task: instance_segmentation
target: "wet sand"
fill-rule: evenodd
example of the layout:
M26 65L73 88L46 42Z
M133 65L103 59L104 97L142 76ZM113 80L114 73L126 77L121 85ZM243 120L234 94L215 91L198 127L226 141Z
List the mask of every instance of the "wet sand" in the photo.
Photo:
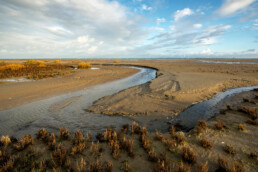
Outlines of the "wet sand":
M123 78L127 77L139 71L136 69L120 67L104 66L96 66L101 69L94 70L90 69L84 69L76 70L69 76L46 79L28 82L2 82L0 85L0 110L8 109L17 106L44 99L58 95L62 94L76 91L86 89L92 86Z

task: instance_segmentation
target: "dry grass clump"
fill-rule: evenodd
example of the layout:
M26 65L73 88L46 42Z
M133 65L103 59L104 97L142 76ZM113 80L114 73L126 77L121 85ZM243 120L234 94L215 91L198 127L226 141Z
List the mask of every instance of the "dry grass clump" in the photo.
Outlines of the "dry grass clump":
M249 156L251 156L249 157L255 160L258 160L258 156L257 153L253 152L251 152Z
M204 148L210 149L214 146L213 145L209 140L205 139L201 139L200 142L201 146Z
M221 171L224 172L222 171L227 172L229 168L228 166L228 162L223 158L218 158L218 160L219 168L215 171Z
M131 132L134 134L140 134L141 133L141 129L139 125L139 124L134 121L133 122L131 128Z
M93 162L91 163L89 168L88 171L93 172L102 172L103 168L102 170L102 163L98 160L95 162Z
M170 126L169 131L172 137L174 137L176 134L176 130L174 126L172 126L174 125Z
M97 155L99 148L99 143L98 141L95 145L94 142L92 142L90 149L90 154L93 155Z
M115 63L116 63L120 62L117 60L112 61Z
M234 155L236 154L236 151L232 145L227 145L224 147L224 151L229 154Z
M190 164L192 164L196 163L196 158L197 160L196 155L192 148L183 147L182 158L184 161Z
M132 157L134 157L135 153L134 152L134 140L132 139L126 139L126 137L123 137L122 141L120 141L121 145L121 148L127 151L129 156Z
M148 160L153 162L157 162L158 158L155 152L154 148L152 148L148 153Z
M222 122L221 122L219 119L215 125L216 129L218 130L222 130L224 126Z
M238 165L235 161L232 168L229 167L227 160L226 160L223 158L219 158L218 160L219 168L215 171L228 172L245 172L245 171L242 166Z
M241 123L238 125L238 130L241 131L246 131L246 127L245 129L246 125Z
M76 166L76 171L81 172L83 172L87 170L86 168L86 164L87 164L85 160L84 160L82 156L79 164L77 161Z
M59 137L64 140L67 140L68 139L70 135L68 129L64 128L60 128L59 131Z
M86 139L88 142L92 142L92 134L91 133L87 133L86 135Z
M41 140L45 142L48 142L48 137L49 139L50 134L44 127L43 129L38 131L36 134L37 139Z
M25 135L15 146L14 144L14 148L19 151L23 150L28 146L33 144L34 142L34 140L32 136L30 135Z
M116 159L119 157L120 148L119 144L117 140L112 140L109 144L110 147L112 152L112 156L115 160Z
M3 172L7 171L11 171L12 170L14 166L15 160L5 152L2 152L0 149L0 171L2 172L3 170Z
M61 63L61 60L54 60L54 63Z
M74 154L82 153L86 148L86 144L84 143L78 143L77 145L73 145L71 149L71 155L76 155Z
M1 142L5 149L6 147L7 149L7 147L11 142L11 138L10 140L9 136L1 136Z
M77 130L75 134L74 141L73 139L73 144L71 152L72 155L74 155L78 153L82 153L86 148L86 144L85 140L83 136L83 133L79 130Z
M195 171L204 172L208 172L209 171L208 162L204 162L206 163L201 163L197 165L197 170Z
M206 131L207 126L207 122L203 120L199 120L197 125L195 127L197 134L199 134L203 132L205 129Z
M163 137L162 133L156 130L155 135L155 139L160 141L164 138Z
M75 132L75 136L73 142L74 145L79 145L80 143L84 143L85 142L84 137L82 131L78 130Z
M106 170L106 172L112 172L113 168L113 166L112 162L108 161L110 162L106 162L105 166Z
M117 138L117 134L116 131L113 130L113 128L109 128L108 130L107 128L104 134L104 140L107 142L109 142L113 140L117 140L118 136Z
M167 160L166 154L161 154L161 155L158 159L157 163L154 167L153 171L156 172L170 172L174 171L173 169L175 168L169 164Z
M237 110L241 112L243 112L249 115L251 119L256 120L257 119L258 111L257 112L256 108L250 108L242 107L238 107L238 109Z
M56 137L54 133L52 133L49 138L48 141L48 143L49 149L54 150L56 143Z
M92 65L88 62L81 62L78 64L78 68L84 68L84 69L92 67L90 66Z
M176 168L175 172L191 172L191 171L190 167L187 166L181 161L177 167ZM198 171L200 170L199 168Z
M150 145L148 137L146 134L141 134L140 139L141 144L143 148L147 151L151 150L150 149Z
M55 149L53 154L51 154L51 158L53 163L55 164L55 161L58 165L63 166L64 166L67 160L68 156L67 150L65 149L64 148L60 143Z

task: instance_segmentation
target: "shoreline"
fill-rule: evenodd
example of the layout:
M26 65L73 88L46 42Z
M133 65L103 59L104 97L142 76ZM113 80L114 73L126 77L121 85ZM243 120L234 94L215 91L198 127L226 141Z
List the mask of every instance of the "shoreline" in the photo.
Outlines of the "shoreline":
M101 69L96 70L92 70L88 69L77 70L69 76L44 79L39 80L30 82L16 82L0 83L0 110L5 110L22 105L33 102L48 98L59 95L72 92L86 89L93 86L116 80L128 77L140 71L137 69L121 67L111 66L102 66Z

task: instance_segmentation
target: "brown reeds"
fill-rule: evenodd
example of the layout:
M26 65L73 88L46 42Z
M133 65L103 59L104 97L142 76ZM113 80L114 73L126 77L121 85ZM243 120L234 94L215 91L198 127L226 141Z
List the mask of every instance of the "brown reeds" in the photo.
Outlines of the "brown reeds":
M70 135L68 129L64 128L60 128L59 131L59 137L64 140L67 140L68 139Z
M224 151L227 153L231 155L235 155L236 153L236 151L232 145L227 145L224 147Z
M141 130L139 124L134 121L133 122L131 128L131 132L134 134L140 134L141 132Z
M219 119L215 125L216 129L218 130L222 130L224 126L222 122L221 122Z
M183 146L182 158L184 161L190 164L192 164L196 163L196 158L197 160L196 155L192 148L184 147Z
M246 131L246 127L245 129L246 125L241 123L238 125L238 130L241 131Z
M214 146L213 145L209 140L205 139L201 139L200 142L200 143L203 148L210 149Z
M53 163L55 164L56 163L61 166L64 166L67 160L68 154L66 149L64 149L64 148L60 143L55 149L53 154L51 154L51 158Z
M5 150L10 143L11 143L11 138L10 140L9 136L1 136L1 143L4 147Z
M34 140L32 136L30 135L26 135L15 145L14 146L15 149L20 151L23 150L28 146L33 144L34 142Z

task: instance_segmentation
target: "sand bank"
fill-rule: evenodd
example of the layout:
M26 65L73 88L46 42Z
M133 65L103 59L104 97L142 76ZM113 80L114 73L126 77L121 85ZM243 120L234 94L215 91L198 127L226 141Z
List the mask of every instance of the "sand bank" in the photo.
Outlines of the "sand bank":
M179 60L168 62L153 62L150 60L138 60L133 62L123 61L119 62L121 63L148 66L153 67L158 69L157 78L148 83L130 88L113 95L105 97L95 102L92 107L88 108L89 111L110 115L118 114L132 116L146 115L160 117L171 117L176 115L180 112L193 104L209 99L215 94L230 88L258 85L258 65L252 64L237 64L197 63L197 61Z

